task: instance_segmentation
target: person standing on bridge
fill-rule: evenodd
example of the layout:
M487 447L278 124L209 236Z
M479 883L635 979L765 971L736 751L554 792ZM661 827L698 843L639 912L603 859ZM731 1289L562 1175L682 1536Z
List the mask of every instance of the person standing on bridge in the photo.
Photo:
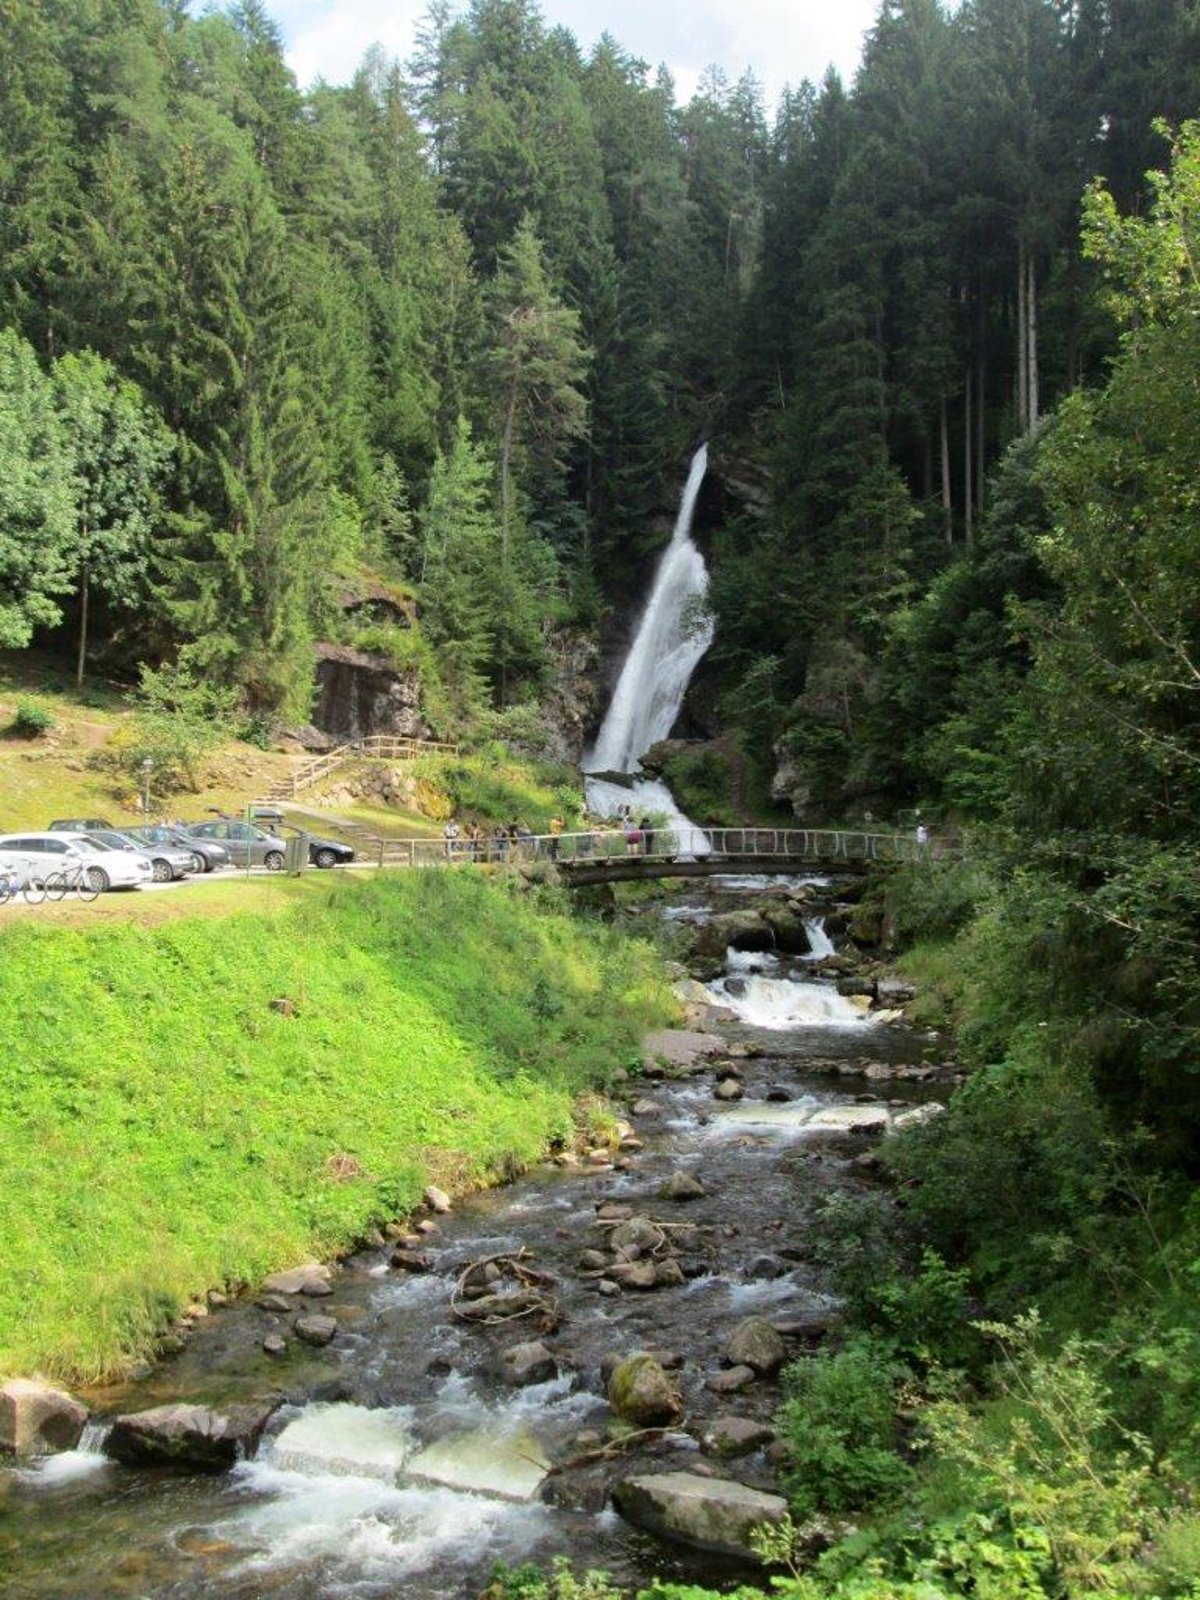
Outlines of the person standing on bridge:
M647 816L639 820L638 828L641 832L643 843L643 852L647 857L652 853L654 840L654 832L652 819Z

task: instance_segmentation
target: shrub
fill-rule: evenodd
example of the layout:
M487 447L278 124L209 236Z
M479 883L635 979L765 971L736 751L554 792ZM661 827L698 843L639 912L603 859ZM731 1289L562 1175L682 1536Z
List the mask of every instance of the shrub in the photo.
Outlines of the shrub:
M55 722L53 714L45 707L33 700L25 699L19 701L13 718L9 725L9 732L18 737L33 739L41 737L53 729Z
M824 1351L789 1368L785 1375L786 1400L779 1418L787 1455L785 1477L794 1513L802 1518L819 1511L854 1511L870 1503L890 1500L908 1484L912 1471L896 1452L898 1436L894 1391L909 1374L885 1341L859 1334L837 1353Z

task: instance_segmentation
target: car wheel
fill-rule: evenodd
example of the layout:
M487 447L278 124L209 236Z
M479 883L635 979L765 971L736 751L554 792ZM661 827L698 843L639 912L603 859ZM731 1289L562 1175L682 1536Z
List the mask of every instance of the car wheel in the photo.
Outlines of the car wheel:
M200 874L212 869L210 866L200 854L193 854L190 867L185 869L191 873Z
M282 871L284 864L284 856L282 852L278 851L268 851L264 858L264 864L268 871L275 872Z
M111 881L106 870L100 867L94 866L87 868L87 877L92 887L99 893L107 892L111 886Z
M319 848L313 855L313 861L316 867L325 869L334 867L336 859L336 854L331 848Z
M154 858L152 862L152 880L157 883L170 882L172 875L170 864L165 859Z

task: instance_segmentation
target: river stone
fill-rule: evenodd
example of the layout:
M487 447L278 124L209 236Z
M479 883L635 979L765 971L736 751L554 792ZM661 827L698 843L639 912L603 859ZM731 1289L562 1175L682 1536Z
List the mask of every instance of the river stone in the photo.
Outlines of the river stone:
M738 1324L726 1344L724 1355L729 1365L750 1367L757 1375L766 1376L778 1371L786 1359L786 1349L782 1338L769 1321L761 1317L749 1317Z
M317 1281L327 1281L330 1274L330 1267L319 1263L309 1263L298 1267L272 1274L264 1280L263 1287L265 1291L281 1294L297 1294L307 1292L306 1286Z
M756 1379L755 1370L748 1366L738 1365L710 1376L705 1383L705 1387L712 1392L719 1394L738 1393L752 1385Z
M703 1549L749 1558L754 1556L750 1541L751 1531L762 1524L779 1525L787 1515L787 1502L780 1496L770 1495L735 1482L688 1472L672 1472L627 1479L615 1485L612 1498L625 1519L648 1531Z
M448 1214L452 1209L452 1202L450 1196L442 1189L434 1185L428 1185L423 1192L423 1199L428 1208L438 1214Z
M892 1129L899 1131L922 1125L941 1115L947 1109L941 1103L931 1102L897 1113L892 1119Z
M337 1334L338 1325L334 1317L319 1315L307 1315L298 1318L294 1324L294 1330L298 1338L311 1345L321 1347L329 1344Z
M812 1113L806 1125L810 1130L831 1133L880 1133L887 1129L891 1120L890 1114L885 1106L874 1104L864 1105L845 1105L824 1107Z
M391 1254L390 1263L393 1268L417 1274L430 1272L433 1268L435 1259L431 1252L398 1249Z
M662 1115L662 1107L660 1103L648 1097L639 1097L630 1107L631 1115L647 1118L658 1117Z
M175 1465L209 1471L224 1471L253 1452L276 1404L264 1406L239 1406L222 1413L200 1405L175 1404L117 1417L104 1443L105 1454L129 1465Z
M876 988L877 997L880 1003L890 1006L900 1006L916 999L917 990L915 985L899 977L891 976L879 979Z
M730 1415L719 1415L702 1432L702 1442L705 1448L716 1454L731 1457L749 1454L771 1443L775 1437L774 1431L767 1425L756 1420Z
M679 1262L672 1257L655 1263L654 1268L655 1287L674 1287L681 1286L686 1280L684 1271Z
M723 1052L724 1046L720 1038L711 1034L680 1030L660 1030L647 1036L643 1043L644 1065L662 1064L671 1072L687 1073L702 1065L707 1057Z
M714 1089L714 1097L721 1101L728 1102L740 1100L744 1093L743 1085L738 1078L731 1076L725 1076L718 1081Z
M276 1356L284 1354L287 1347L287 1340L279 1334L269 1334L263 1339L261 1347L266 1354Z
M606 1297L611 1297L618 1296L621 1292L620 1286L614 1280L607 1278L599 1279L596 1285L597 1290L600 1295Z
M502 1354L501 1369L505 1382L520 1387L550 1381L558 1376L558 1366L554 1356L542 1341L526 1341L511 1347Z
M663 1235L657 1224L647 1217L638 1215L623 1222L613 1229L608 1239L609 1249L618 1254L629 1251L651 1251L663 1244Z
M618 1364L608 1382L608 1399L614 1415L640 1428L664 1426L677 1420L683 1412L677 1389L659 1362L644 1352L627 1358Z
M609 1277L617 1282L624 1288L645 1291L654 1290L659 1284L656 1263L650 1259L640 1261L618 1261L608 1268Z
M14 1378L0 1386L0 1450L21 1456L42 1454L75 1449L88 1417L87 1408L65 1392L44 1383L29 1379Z
M579 1270L587 1272L602 1272L608 1267L608 1257L605 1252L593 1249L587 1249L582 1252L578 1264Z
M659 1191L659 1197L666 1200L682 1202L705 1197L707 1192L703 1184L691 1174L683 1171L676 1171L668 1178Z

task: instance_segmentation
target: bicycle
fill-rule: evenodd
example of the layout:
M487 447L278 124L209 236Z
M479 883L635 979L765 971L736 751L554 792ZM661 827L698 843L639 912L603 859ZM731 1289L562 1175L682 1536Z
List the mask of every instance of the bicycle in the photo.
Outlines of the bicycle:
M40 904L45 897L45 886L43 880L31 872L27 873L23 882L19 872L14 866L0 868L0 906L22 895L27 904Z
M47 876L44 887L45 897L57 903L73 890L80 900L86 902L94 901L100 893L100 884L96 881L95 870L79 863L71 867L56 871Z

